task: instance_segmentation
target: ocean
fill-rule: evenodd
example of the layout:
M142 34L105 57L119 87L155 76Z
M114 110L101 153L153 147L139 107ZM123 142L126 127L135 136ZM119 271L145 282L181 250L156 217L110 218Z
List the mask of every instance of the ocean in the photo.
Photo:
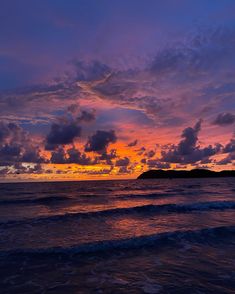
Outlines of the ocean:
M32 183L0 183L0 293L19 293L23 294L44 293L66 294L71 293L185 293L235 293L235 182L233 178L220 178L216 179L174 179L70 182Z

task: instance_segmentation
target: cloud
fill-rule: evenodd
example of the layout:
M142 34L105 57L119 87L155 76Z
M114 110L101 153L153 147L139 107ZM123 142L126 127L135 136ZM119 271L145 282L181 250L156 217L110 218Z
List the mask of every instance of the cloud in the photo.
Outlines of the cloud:
M1 120L0 125L0 165L4 166L12 165L18 162L38 163L47 162L40 154L40 150L37 144L30 138L29 134L18 125L14 123L7 123Z
M28 147L23 154L21 160L23 162L39 163L48 163L47 159L43 158L40 154L40 149L34 146L30 146L32 147Z
M166 125L173 124L175 120L181 125L185 117L181 110L186 110L192 113L199 111L202 106L200 102L202 102L204 107L214 99L214 107L218 107L219 103L218 99L224 99L223 95L232 95L235 89L223 87L223 83L228 84L232 83L230 77L234 69L235 65L232 61L235 56L234 52L235 44L234 39L235 31L232 29L217 27L212 29L201 29L187 37L181 42L175 43L171 43L167 46L157 51L151 61L147 63L145 67L126 70L114 70L108 75L97 83L90 83L89 90L93 95L110 102L131 108L141 110L147 114L150 118L154 118ZM217 100L215 100L215 94L211 91L218 88L219 83L220 93L217 93ZM197 106L194 102L196 98L200 100Z
M163 169L167 169L171 167L169 163L167 162L162 162L158 159L150 159L144 162L148 165L148 168L154 168Z
M87 152L91 152L91 151L99 153L104 152L105 152L107 148L110 143L115 143L117 140L116 134L115 134L114 130L107 131L97 130L95 134L90 137L89 138L85 146L85 151Z
M227 154L230 161L234 146L232 141L222 148L220 144L209 145L205 147L200 146L198 138L201 127L201 121L193 127L185 128L180 142L175 144L160 147L162 151L160 158L155 159L154 151L149 149L153 139L151 133L154 128L144 129L142 119L131 120L134 116L134 111L142 114L158 132L160 140L175 140L175 130L180 126L187 126L189 121L203 117L206 123L215 114L219 113L213 123L223 126L234 124L235 117L231 112L235 91L233 79L235 54L234 29L218 28L209 30L204 29L199 32L191 34L177 43L170 42L158 49L152 48L155 53L139 67L135 66L115 68L98 61L88 63L76 60L72 61L73 68L72 72L67 72L59 79L27 88L0 92L0 117L5 116L8 122L0 123L0 158L1 164L11 164L15 162L33 162L38 163L47 161L41 156L41 150L34 141L34 137L25 132L19 124L9 123L10 119L15 121L20 120L28 130L35 129L40 136L50 126L45 142L46 149L53 151L51 155L51 162L58 163L66 163L91 164L102 161L115 167L115 161L119 164L123 158L118 158L116 151L107 151L109 144L117 142L115 131L98 131L93 135L89 137L85 147L86 152L98 152L96 158L91 160L85 153L78 150L72 145L81 135L81 124L84 128L83 134L94 134L94 124L86 124L95 120L99 112L87 110L89 106L100 108L104 106L103 117L97 117L96 130L106 129L105 124L116 130L116 124L126 147L135 147L143 133L144 141L148 137L146 146L138 150L130 150L146 157L143 161L150 167L163 165L168 166L171 162L182 164L201 162L210 162L213 155L223 152ZM138 138L127 145L127 130L130 126L133 130L133 139ZM119 108L122 113L125 108L130 119L127 125L121 113L110 109ZM67 108L67 118L51 124L60 113L64 113ZM231 128L217 128L216 132L229 131ZM113 114L116 112L118 116L113 124ZM63 146L71 144L70 149Z
M233 153L228 154L225 158L217 162L217 164L222 165L224 165L232 163L235 159L235 152L231 152Z
M136 150L138 155L142 155L146 150L146 148L144 146L142 147L137 150Z
M14 140L15 143L20 142L21 142L27 138L27 135L22 128L18 125L14 123L7 123L3 121L1 121L0 124L0 143L8 142L12 142Z
M1 177L5 177L6 175L10 173L10 169L7 167L1 167L0 165L0 175Z
M8 172L10 174L40 174L44 173L44 171L41 164L37 163L37 164L30 165L26 165L20 162L14 164L13 169L9 169ZM46 171L47 173L49 172L47 171Z
M197 118L196 112L200 112L201 108L211 109L212 102L214 111L219 109L220 99L224 99L223 104L225 109L230 107L229 104L232 98L224 100L225 98L234 94L234 89L231 85L232 76L235 66L233 62L235 55L234 29L217 27L212 29L200 29L184 37L181 42L169 42L168 45L154 50L153 58L146 60L145 65L126 70L112 68L108 65L98 61L84 62L76 59L71 62L73 69L64 73L62 77L44 85L39 84L32 87L9 92L5 92L0 95L0 109L4 109L4 115L14 112L15 119L22 119L22 112L36 121L36 113L43 113L43 120L50 120L56 104L57 110L61 109L61 105L66 106L79 104L81 100L101 99L116 105L123 106L143 112L151 119L155 119L158 125L182 125L187 119L187 112L190 117ZM197 98L198 104L194 103Z
M66 154L63 148L61 147L60 146L57 150L53 151L52 151L51 155L50 162L56 164L65 164L67 160L66 159Z
M232 138L229 143L227 143L223 149L223 153L228 153L235 152L235 139Z
M75 79L79 81L95 81L103 79L108 76L111 72L111 71L110 67L96 60L91 62L85 62L78 60L73 60L72 63L74 67L75 75Z
M197 146L198 140L198 134L201 129L201 120L199 120L194 127L189 127L183 130L182 135L181 134L182 139L178 145L172 145L169 150L165 151L164 149L161 153L162 157L161 156L161 161L166 162L186 164L187 163L191 163L191 164L209 157L214 155L221 151L222 147L220 144L217 144L213 147L212 145L202 148L198 145Z
M72 102L76 101L79 95L80 91L80 87L76 83L71 77L66 77L59 81L55 81L52 83L48 82L48 84L37 84L33 86L25 88L16 89L7 91L2 91L0 94L0 117L1 117L7 114L10 115L13 113L16 120L21 121L23 116L27 117L34 121L39 115L39 118L47 120L51 118L51 114L55 109L55 105L57 109L61 109L62 106L71 105Z
M222 165L228 164L232 163L235 159L235 139L233 138L232 138L229 143L227 143L224 147L222 151L222 153L227 154L227 156L221 160L217 162L217 164Z
M75 163L81 165L92 165L97 163L96 160L93 160L84 153L82 153L77 149L74 147L69 149L68 148L67 155L68 153L67 163Z
M169 42L167 46L154 49L153 58L146 60L145 65L126 70L118 70L97 60L86 62L74 59L71 63L73 69L64 73L62 77L46 84L39 84L32 87L9 92L5 92L0 95L0 104L5 113L7 109L17 111L32 111L40 109L45 113L54 108L56 103L59 109L62 102L67 105L77 103L77 100L97 97L119 105L144 111L148 115L156 118L166 124L170 123L168 116L165 122L166 114L173 114L173 110L181 111L183 102L186 107L194 101L195 97L201 97L204 101L205 107L211 96L227 94L234 95L234 88L225 85L230 85L232 79L229 74L234 72L234 59L235 55L234 50L235 44L234 40L235 32L233 28L223 27L215 27L211 29L200 29L183 37L181 42ZM194 107L200 108L199 104Z
M127 147L133 147L137 145L138 141L137 139L133 141L128 144Z
M117 160L115 166L123 166L121 167L125 166L128 166L130 163L130 159L127 157L123 157L125 158L121 158Z
M235 115L231 113L227 112L228 113L222 113L218 114L218 115L214 121L213 124L219 125L221 126L225 126L233 124L235 121Z
M149 158L151 158L156 155L154 154L157 153L153 150L149 150L151 151L146 152L146 156Z
M0 147L0 165L8 165L21 160L22 147L18 144L13 144L11 145L5 144Z
M179 153L184 155L185 153L186 155L191 153L195 147L198 139L198 134L201 129L201 120L197 122L193 128L189 127L183 130L183 132L181 136L183 139L179 144L178 149Z
M156 152L154 150L146 151L145 147L143 147L139 150L136 151L138 151L138 155L144 155L145 157L146 158L142 158L141 161L142 164L147 164L151 169L152 165L153 165L157 166L156 165L159 161L159 159L153 159L154 155L155 157Z
M111 173L112 169L112 166L110 169L106 168L104 168L100 170L90 170L86 171L86 174L91 175L106 175Z
M52 151L51 155L50 162L56 164L70 164L89 165L93 165L98 163L97 160L94 160L89 157L84 153L80 152L79 150L74 147L71 148L66 151L61 147L54 151Z
M78 123L71 121L73 122L63 122L59 124L60 123L53 123L51 127L50 131L46 138L46 144L45 149L48 150L52 150L56 149L59 145L65 145L73 143L76 137L80 137L81 133L81 127L76 124Z
M77 117L77 121L80 122L90 122L94 120L95 120L96 116L95 118L95 111L90 112L85 110L82 110L80 115L81 116Z
M228 66L231 61L231 57L235 55L233 51L235 44L234 40L235 32L234 30L223 27L217 27L215 28L202 29L192 36L180 44L173 46L169 46L157 54L150 66L150 70L156 74L161 75L176 75L181 74L181 78L184 74L189 75L189 79L193 76L205 76L206 72L217 69L217 70L221 70L221 65L226 65Z
M115 149L111 149L109 152L109 153L105 150L100 156L96 157L96 159L98 162L102 161L106 161L106 164L113 166L113 161L111 161L117 157L117 150Z
M77 102L76 104L74 103L72 104L67 107L67 111L72 114L76 114L79 110L79 105Z
M126 167L128 166L121 166L119 169L118 173L121 174L126 174L130 173L130 170Z

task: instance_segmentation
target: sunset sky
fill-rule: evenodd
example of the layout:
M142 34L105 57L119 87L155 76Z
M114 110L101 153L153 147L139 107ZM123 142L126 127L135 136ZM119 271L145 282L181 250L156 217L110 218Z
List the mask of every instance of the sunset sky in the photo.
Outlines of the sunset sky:
M43 180L70 180L136 178L140 173L149 169L178 169L209 168L215 170L234 169L235 153L235 1L224 0L163 0L114 0L2 0L0 4L0 181Z

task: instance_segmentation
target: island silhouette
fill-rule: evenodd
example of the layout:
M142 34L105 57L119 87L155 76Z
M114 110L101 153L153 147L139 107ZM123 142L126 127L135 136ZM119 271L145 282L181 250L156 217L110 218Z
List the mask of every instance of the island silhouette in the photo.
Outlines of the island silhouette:
M205 169L194 169L192 170L151 170L144 172L140 175L139 175L137 179L150 179L175 178L210 178L231 177L235 177L235 170L225 170L218 172Z

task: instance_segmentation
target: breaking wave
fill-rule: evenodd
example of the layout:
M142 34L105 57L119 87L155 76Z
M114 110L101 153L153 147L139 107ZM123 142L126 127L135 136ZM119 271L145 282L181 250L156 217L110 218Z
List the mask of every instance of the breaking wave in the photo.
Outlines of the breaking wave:
M195 211L225 210L228 209L235 209L235 201L211 201L209 202L202 202L186 204L172 204L154 205L152 204L132 207L122 208L116 208L96 211L68 213L49 216L42 217L30 218L19 220L14 220L4 221L0 223L0 225L19 225L29 223L29 224L43 222L55 221L70 220L78 218L107 217L120 215L143 214L145 215L151 213L189 213Z
M151 247L160 245L161 246L165 245L169 243L180 241L197 242L204 242L205 240L209 241L212 237L214 243L217 240L223 240L223 238L233 235L235 232L235 226L219 226L221 227L208 228L196 230L176 231L142 236L123 239L98 241L89 243L66 247L59 246L57 247L42 248L36 249L37 248L32 248L9 250L1 250L0 255L21 254L73 254L92 253L123 249L134 249L151 246Z

